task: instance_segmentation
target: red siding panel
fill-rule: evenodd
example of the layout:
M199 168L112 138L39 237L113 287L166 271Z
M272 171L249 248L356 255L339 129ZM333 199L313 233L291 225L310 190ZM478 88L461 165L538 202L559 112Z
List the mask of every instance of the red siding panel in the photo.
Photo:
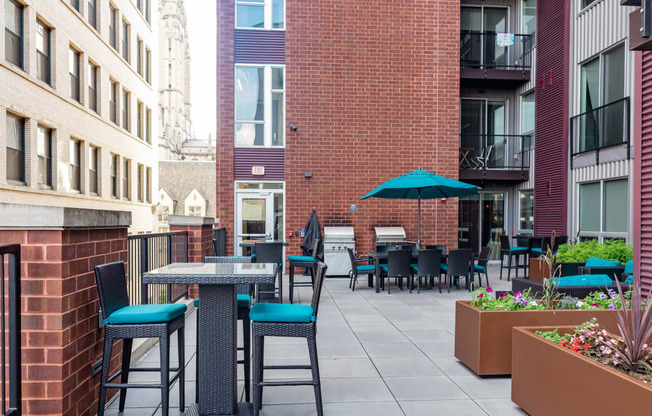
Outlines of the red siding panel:
M285 181L285 149L281 148L234 148L234 172L235 180L260 181L262 180L267 181ZM252 175L252 166L261 166L265 167L265 174L261 176L257 175Z
M640 187L640 193L635 191L634 208L637 212L635 214L635 229L637 233L634 244L636 251L635 266L641 269L635 269L635 275L640 276L641 283L645 294L652 286L652 52L642 52L640 70L637 79L640 83L640 110L634 113L640 113L640 120L637 120L637 125L640 125L640 135L635 139L641 142L635 144L640 150L636 165L637 173L635 177L640 178L640 183L636 183L635 187Z
M568 0L546 0L537 4L537 50L536 81L537 79L535 134L536 139L535 158L535 182L534 231L536 235L548 235L554 230L559 234L567 234L568 156L569 111L568 105L569 97L569 80L570 6Z

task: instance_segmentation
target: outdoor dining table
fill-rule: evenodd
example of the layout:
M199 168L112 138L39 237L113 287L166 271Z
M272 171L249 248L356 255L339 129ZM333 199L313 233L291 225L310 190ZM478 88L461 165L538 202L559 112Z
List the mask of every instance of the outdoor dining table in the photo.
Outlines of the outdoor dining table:
M376 270L374 278L370 274L368 278L369 283L369 287L375 287L376 294L380 292L380 260L388 260L388 252L381 252L379 253L369 253L368 255L370 259L373 259ZM412 259L414 264L418 259L418 251L412 251ZM442 253L441 257L442 261L446 260L448 257L448 253ZM372 279L375 279L375 283L374 283Z
M278 265L271 263L231 264L227 263L175 263L151 271L143 275L143 284L198 284L201 306L199 310L199 338L198 353L199 377L199 403L189 407L185 413L186 416L242 415L253 415L253 404L237 402L237 284L268 284L274 282Z
M283 246L287 246L290 244L289 243L285 241L271 240L243 240L239 245L240 247L245 248L254 248L257 243L282 243Z

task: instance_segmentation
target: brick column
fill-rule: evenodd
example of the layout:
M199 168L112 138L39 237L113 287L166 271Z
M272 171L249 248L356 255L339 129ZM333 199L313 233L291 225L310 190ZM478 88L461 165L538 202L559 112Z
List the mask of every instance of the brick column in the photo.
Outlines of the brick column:
M168 222L170 227L170 231L188 231L188 263L203 263L206 256L212 255L212 242L214 219L209 217L185 216L169 215ZM198 289L195 284L189 287L189 297L194 298L198 297Z
M93 269L96 265L116 261L127 261L127 228L131 221L131 213L124 212L10 204L0 204L0 244L19 243L22 248L22 274L21 278L22 298L22 354L23 415L95 415L99 390L99 375L91 376L91 365L100 359L102 354L103 334L98 325L98 311L100 306ZM117 369L117 359L122 350L121 343L116 343L112 360Z

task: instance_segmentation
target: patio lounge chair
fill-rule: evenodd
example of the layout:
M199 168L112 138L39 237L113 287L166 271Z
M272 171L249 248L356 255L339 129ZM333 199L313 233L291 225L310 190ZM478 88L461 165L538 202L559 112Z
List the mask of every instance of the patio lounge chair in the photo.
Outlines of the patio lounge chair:
M323 263L319 263L317 269L317 279L311 305L258 303L253 306L250 313L253 335L253 385L254 415L258 416L262 407L263 387L270 386L289 386L310 385L314 387L316 406L318 416L323 416L323 411L316 339L317 317L320 297L327 266ZM310 365L284 365L264 366L264 345L266 336L277 337L301 337L307 339L310 359ZM312 380L264 381L264 372L268 369L310 369L312 373Z
M185 388L184 377L184 335L185 313L187 309L186 304L143 305L129 305L126 276L124 262L120 261L97 266L94 268L101 306L101 315L105 330L98 410L98 416L104 416L107 388L120 388L119 411L124 412L127 388L157 388L161 390L161 412L163 416L169 416L169 388L178 378L179 384L179 408L183 413ZM132 347L134 338L159 338L161 368L130 368ZM129 375L133 371L146 372L160 372L160 384L128 383ZM109 377L113 342L118 339L123 339L123 346L121 370ZM180 364L178 368L169 368L170 337L176 330L178 337L178 359ZM120 375L120 383L111 382ZM177 372L173 377L169 378L170 371Z

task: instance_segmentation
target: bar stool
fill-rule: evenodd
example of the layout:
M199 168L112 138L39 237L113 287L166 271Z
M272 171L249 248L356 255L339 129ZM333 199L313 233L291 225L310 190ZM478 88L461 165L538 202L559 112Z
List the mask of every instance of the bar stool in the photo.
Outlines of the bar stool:
M274 263L278 264L278 287L279 303L283 303L283 279L282 275L283 267L283 243L279 242L262 242L254 244L256 253L255 261L257 263ZM273 284L267 285L258 285L257 290L256 298L258 302L269 300L274 300L274 297L277 292ZM271 295L271 299L267 296L264 295Z
M504 257L508 255L508 275L507 279L509 282L510 278L511 269L514 268L516 269L516 278L518 278L518 272L520 257L522 255L527 257L528 253L528 247L516 247L512 248L510 247L509 236L505 235L500 235L501 249L501 265L500 278L502 281L502 274L504 267ZM515 266L512 266L512 260L513 256L516 260ZM523 267L525 274L526 265L527 261L525 261Z
M289 270L289 299L290 303L293 303L293 299L294 287L314 287L316 267L317 263L316 255L319 243L319 239L314 239L312 245L311 256L288 256ZM311 282L294 282L294 267L300 267L309 269L311 278Z
M120 388L119 411L124 412L127 388L159 388L161 392L161 411L163 416L169 416L169 386L179 379L180 412L184 410L185 377L184 334L185 313L187 308L185 304L145 305L129 305L125 267L124 262L114 262L94 267L95 275L102 310L101 314L105 330L102 369L98 407L98 416L104 416L107 388ZM134 338L159 338L161 368L131 368L130 363L132 347ZM161 384L128 383L129 374L134 371L143 372L161 371ZM112 346L115 339L124 339L121 370L109 377ZM170 337L176 330L178 337L178 350L179 368L169 367ZM177 372L173 377L169 378L170 371ZM120 383L112 383L120 375Z

